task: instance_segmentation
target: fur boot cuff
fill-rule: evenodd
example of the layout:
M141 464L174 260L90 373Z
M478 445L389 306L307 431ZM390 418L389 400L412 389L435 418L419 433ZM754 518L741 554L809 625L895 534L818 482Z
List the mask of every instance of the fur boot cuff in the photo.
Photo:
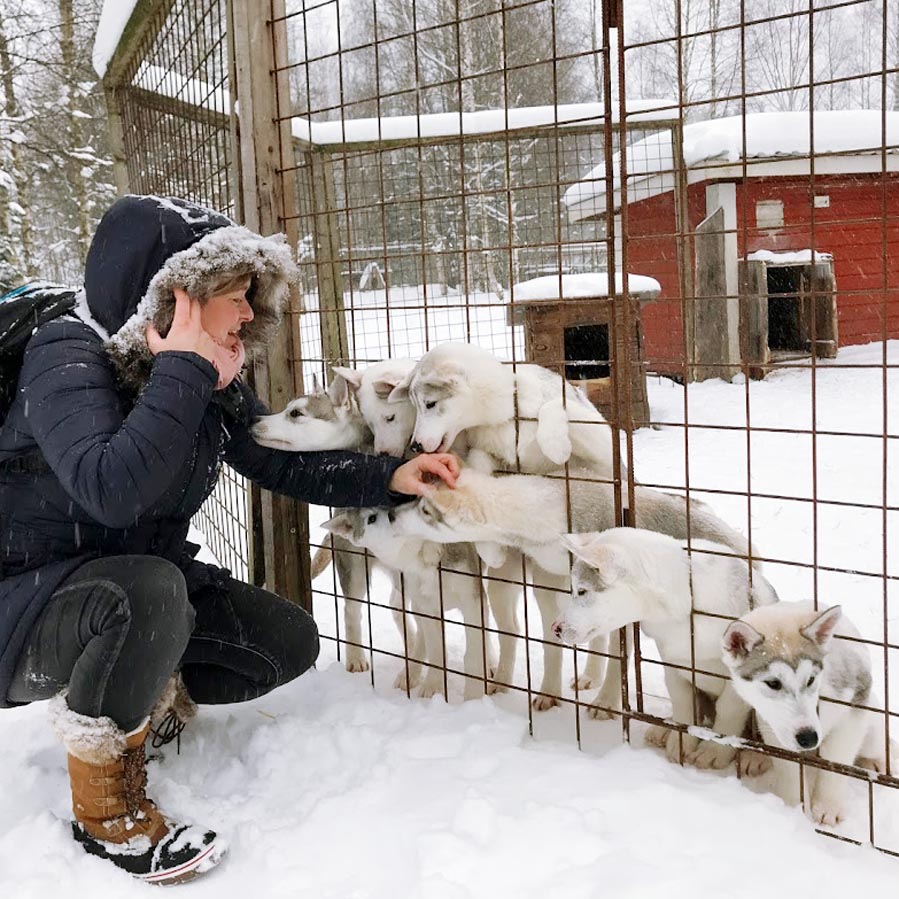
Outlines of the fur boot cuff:
M66 698L67 694L65 690L50 701L49 710L52 727L69 754L88 764L95 765L105 765L113 763L121 757L126 748L126 735L111 718L105 716L94 718L77 713L69 708Z
M191 698L182 680L180 672L175 672L168 680L160 696L151 712L150 719L151 730L157 730L170 711L174 713L181 723L185 723L195 717L197 713L197 705Z

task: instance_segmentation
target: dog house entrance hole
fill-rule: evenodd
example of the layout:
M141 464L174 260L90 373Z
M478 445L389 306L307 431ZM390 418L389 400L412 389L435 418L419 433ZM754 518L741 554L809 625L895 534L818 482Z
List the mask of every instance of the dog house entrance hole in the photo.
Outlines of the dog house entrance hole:
M768 311L768 346L772 352L804 352L808 350L807 339L808 323L803 321L804 305L802 301L802 266L767 266Z
M609 328L608 324L586 324L564 328L564 340L565 376L568 380L577 381L610 377Z

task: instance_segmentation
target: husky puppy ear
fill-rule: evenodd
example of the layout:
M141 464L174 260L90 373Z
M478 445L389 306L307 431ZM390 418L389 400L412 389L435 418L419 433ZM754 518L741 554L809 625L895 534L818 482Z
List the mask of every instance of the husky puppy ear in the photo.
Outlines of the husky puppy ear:
M401 384L404 379L403 376L397 375L393 377L385 376L372 382L372 387L376 396L380 399L388 399L392 403L398 402L398 400L390 399L391 395L395 388Z
M842 614L841 605L836 605L819 614L808 624L800 629L800 633L805 637L815 643L822 649L826 649L834 634L835 629L841 618Z
M578 558L588 561L585 555L597 537L597 532L591 533L570 533L560 535L560 539L563 545L574 555Z
M356 392L361 386L363 375L363 370L340 366L332 366L332 373L336 376L343 378L346 382L348 387L352 392Z
M730 624L726 630L722 640L722 651L726 659L731 659L734 663L738 663L745 659L758 645L764 641L764 637L750 625L746 622L738 619Z
M593 568L601 573L606 584L610 584L624 577L628 571L628 567L626 559L616 547L603 538L602 532L572 533L561 535L561 541L570 552Z
M392 404L407 401L409 400L409 389L412 381L412 377L415 370L413 370L395 385L387 397L387 401Z
M346 409L350 408L350 395L349 382L340 374L335 371L334 376L327 390L328 395L335 408Z
M353 534L353 524L347 512L342 512L324 522L321 526L335 536L340 536L348 538Z

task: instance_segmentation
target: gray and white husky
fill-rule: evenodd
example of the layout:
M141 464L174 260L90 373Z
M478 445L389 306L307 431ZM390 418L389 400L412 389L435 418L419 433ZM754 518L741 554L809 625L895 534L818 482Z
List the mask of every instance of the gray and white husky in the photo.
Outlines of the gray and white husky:
M260 417L250 431L257 443L274 448L293 451L350 450L372 452L375 444L372 430L354 400L354 395L372 393L377 400L372 382L391 377L389 364L384 363L358 373L351 369L339 370L355 373L348 379L336 370L328 390L319 389L316 382L312 392L291 401L282 412ZM369 580L368 560L343 536L335 535L333 541L335 566L344 598L344 623L346 639L346 669L351 672L366 672L370 666L362 646L362 604L367 596ZM397 416L407 429L398 439L399 447L407 446L411 433L413 415L396 403L389 407L388 416ZM329 548L319 548L312 561L312 577L316 577L326 568L331 556ZM394 590L390 604L397 605L402 601ZM401 371L393 376L397 382L402 375ZM396 430L392 423L386 424L389 430Z
M704 723L694 719L694 674L696 688L714 709L710 725L715 732L724 736L743 736L751 710L732 686L720 657L721 642L728 618L778 601L774 589L758 571L751 572L745 560L735 557L730 546L699 539L686 542L661 533L635 528L613 528L596 534L566 534L561 542L576 556L572 571L572 598L554 625L558 638L575 645L635 622L656 644L665 669L664 675L675 721L688 725ZM669 760L678 761L682 741L684 760L702 768L724 768L735 758L734 747L659 727L651 730L647 740L665 746Z
M401 358L390 358L361 369L334 366L333 372L344 379L355 396L359 411L372 434L374 453L401 457L409 451L409 446L415 423L415 409L409 401L388 402L391 393L407 376L416 364L415 359Z
M733 689L755 710L764 742L797 752L818 752L823 759L848 765L858 763L883 771L885 757L883 716L851 705L871 705L871 664L867 647L839 636L859 637L858 631L836 605L821 612L808 603L783 603L753 610L730 625L722 638L722 658L730 673ZM846 814L846 776L809 768L811 784L806 810L817 823L837 825ZM792 805L800 801L799 767L787 761L776 760L774 791Z
M495 690L494 686L486 684L487 671L492 676L495 667L490 643L485 630L487 612L480 574L480 564L473 546L461 543L444 545L400 533L396 527L397 509L345 510L324 523L323 527L360 548L367 549L382 563L402 577L402 592L415 624L415 640L409 646L408 683L402 671L397 686L417 687L422 661L429 666L419 693L425 699L443 691L443 673L446 666L441 611L456 609L461 611L465 628L464 672L465 676L464 699L472 699Z
M540 694L559 696L561 688L561 650L552 627L559 610L557 598L570 592L570 567L568 549L560 537L571 530L582 533L607 530L616 526L613 486L592 480L595 474L592 469L571 468L569 482L561 471L552 477L524 475L491 476L472 469L463 469L454 490L439 485L400 517L398 527L438 542L471 541L488 564L497 564L496 547L515 549L534 561L547 578L556 579L549 583L547 610L543 614L546 664ZM688 509L685 499L637 485L635 493L636 526L684 540L688 535ZM746 539L701 504L690 505L689 534L692 539L710 541L728 546L737 556L747 556L749 549ZM589 713L594 717L606 718L620 706L620 665L614 660L607 667L602 687ZM591 648L603 652L608 639L604 636Z

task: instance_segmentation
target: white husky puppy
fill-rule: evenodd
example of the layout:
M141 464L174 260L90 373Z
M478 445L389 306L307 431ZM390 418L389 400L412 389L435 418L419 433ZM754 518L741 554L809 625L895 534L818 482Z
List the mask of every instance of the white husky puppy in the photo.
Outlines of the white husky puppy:
M314 378L312 392L291 401L282 412L260 417L251 427L251 434L257 443L271 448L295 451L318 451L348 449L364 449L370 446L372 437L364 419L353 404L349 382L340 376L335 376L326 391L320 390Z
M836 605L824 611L815 610L811 603L782 603L772 607L755 609L729 625L722 639L722 658L730 673L734 689L756 712L764 742L797 752L817 751L823 759L847 765L855 764L857 758L878 770L884 770L884 727L880 715L839 703L871 705L871 669L869 651L859 643L839 639L839 635L858 638L858 631ZM834 826L846 816L845 776L811 768L808 810L815 822ZM774 789L787 803L796 804L801 799L798 767L787 761L776 760Z
M470 541L489 564L497 546L514 548L535 561L542 575L533 577L536 583L545 583L544 577L557 579L548 586L558 587L554 592L544 591L542 614L544 634L546 663L540 694L558 697L561 689L561 652L554 645L553 621L558 613L557 593L569 591L569 555L559 536L569 531L588 532L605 530L616 525L613 486L590 480L595 473L588 469L571 469L571 481L565 481L562 471L553 477L520 475L490 476L472 469L463 469L453 490L436 485L429 496L410 506L410 514L401 521L403 529L438 542ZM683 498L638 486L635 491L636 526L686 539L688 535L687 505ZM748 544L744 537L700 504L691 505L689 537L725 544L738 555L748 555ZM617 662L609 663L602 687L590 714L601 719L610 714L602 709L620 708L620 670ZM607 642L604 637L594 648L602 652ZM540 591L534 591L539 603L541 599Z
M695 720L693 682L690 669L696 667L695 687L714 703L713 731L724 736L743 736L751 711L732 685L720 656L721 639L728 623L719 616L735 616L759 606L777 603L776 592L759 572L751 572L746 562L732 555L731 547L703 540L693 540L688 544L663 534L632 528L614 528L597 534L566 534L562 540L577 558L572 569L572 598L553 627L559 639L575 645L635 622L656 644L665 667L665 679L672 705L672 718L686 725L703 723ZM653 731L651 738L660 744L664 735L668 758L677 761L682 738L685 760L703 768L723 768L733 760L736 751L730 746L661 728Z
M388 402L388 398L394 389L403 382L417 362L412 359L399 358L385 360L361 369L334 367L333 372L344 379L355 396L361 414L372 433L375 453L401 457L407 452L415 423L415 410L410 401Z
M515 469L528 473L545 473L571 461L594 468L601 476L610 477L613 471L611 430L601 413L587 400L583 393L549 370L534 364L506 365L485 349L465 343L444 343L426 353L390 395L390 402L412 401L416 414L412 443L413 451L438 452L450 450L462 434L464 445L455 449L477 453L477 462L469 456L469 463L478 467Z
M415 617L423 642L410 647L409 688L416 686L420 662L427 662L428 668L419 696L428 698L442 691L445 665L444 640L441 623L441 598L443 610L460 609L465 626L464 697L470 699L485 694L485 658L491 674L493 667L489 641L485 644L486 611L480 576L480 565L474 549L468 544L441 545L420 538L401 535L394 525L401 510L363 509L342 511L323 525L327 530L374 554L379 561L402 575L406 602Z
M452 448L472 466L488 473L499 468L537 474L554 470L568 462L592 468L596 477L610 478L614 475L611 427L583 393L554 372L534 364L506 365L485 349L465 343L445 343L427 352L388 398L393 402L411 401L416 411L412 450L430 452ZM550 628L558 601L555 590L535 590L544 628L545 688L532 701L536 709L547 709L556 703L554 684L561 679L561 653L554 648ZM514 583L521 573L521 555L495 556L490 565L491 580L488 589L500 606L508 606L519 592ZM501 638L500 667L506 673L514 666L515 637ZM599 656L590 656L585 677L579 683L586 687L600 676ZM554 578L550 573L534 569L530 573L534 581L552 587Z

